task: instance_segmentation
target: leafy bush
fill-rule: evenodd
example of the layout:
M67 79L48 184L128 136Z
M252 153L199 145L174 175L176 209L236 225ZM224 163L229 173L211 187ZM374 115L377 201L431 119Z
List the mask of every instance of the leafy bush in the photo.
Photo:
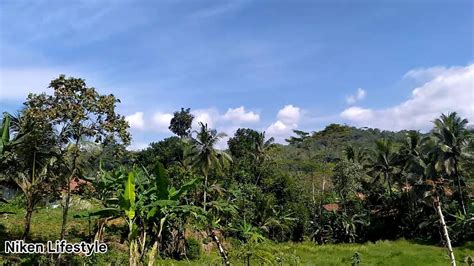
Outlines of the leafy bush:
M187 250L186 255L188 259L199 259L201 255L202 251L201 245L200 241L194 238L187 238L186 241L186 246Z

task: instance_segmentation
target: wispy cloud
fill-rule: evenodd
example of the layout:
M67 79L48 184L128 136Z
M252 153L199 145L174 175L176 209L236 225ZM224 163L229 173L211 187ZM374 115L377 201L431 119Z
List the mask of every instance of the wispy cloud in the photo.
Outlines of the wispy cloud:
M193 18L208 18L218 16L234 11L238 10L248 1L240 0L231 1L227 0L223 0L225 1L218 1L217 4L198 9L198 10L191 14L192 19Z
M352 95L346 96L346 102L349 104L353 104L364 99L366 96L366 91L360 88L358 88L356 93Z
M414 70L407 73L404 77L432 77L420 86L414 89L410 98L400 104L390 107L382 109L376 109L354 106L345 110L340 114L342 118L346 119L352 123L361 126L378 127L378 128L395 130L408 129L427 130L432 127L432 121L442 113L455 111L472 122L474 122L474 63L463 67L441 68L440 67Z

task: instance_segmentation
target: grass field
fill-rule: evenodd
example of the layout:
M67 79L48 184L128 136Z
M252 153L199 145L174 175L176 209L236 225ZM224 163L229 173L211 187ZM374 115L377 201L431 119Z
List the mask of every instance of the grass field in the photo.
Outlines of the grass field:
M421 244L405 240L379 241L375 243L324 245L316 245L310 242L298 243L264 243L251 250L250 265L257 265L261 263L291 265L351 265L355 253L359 254L360 265L449 265L448 257L445 249L437 246ZM31 228L31 242L37 242L57 239L59 234L61 209L41 209L34 213ZM15 211L17 213L0 215L0 239L3 247L3 241L9 239L18 239L22 231L24 211ZM114 245L110 245L110 254L96 256L92 258L80 258L77 262L102 265L112 260L118 264L127 263L127 252ZM72 242L80 241L87 238L89 234L89 225L87 220L74 219L71 213L70 218L68 240ZM215 251L208 254L203 254L199 260L189 261L183 261L163 260L156 263L159 265L216 265L220 263L220 259ZM461 247L455 247L455 254L459 265L466 265L464 261L467 256L474 256L474 242L470 242ZM28 264L33 263L37 258L27 258L1 255L0 264L7 261ZM240 265L246 263L241 259L237 259L236 252L232 249L230 254L233 264ZM11 208L4 208L0 211L13 211Z

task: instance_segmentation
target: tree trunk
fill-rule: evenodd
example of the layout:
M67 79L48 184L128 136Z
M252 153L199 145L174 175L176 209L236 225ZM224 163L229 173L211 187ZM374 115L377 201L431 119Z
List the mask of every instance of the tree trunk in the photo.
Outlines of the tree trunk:
M390 181L388 173L384 172L386 173L384 173L387 184L388 182L389 191L389 195L392 196L392 190L391 181Z
M207 196L208 179L208 177L209 176L205 175L204 191L203 198L203 207L204 211L206 211Z
M442 227L444 237L446 241L450 259L451 260L451 264L452 266L456 266L456 263L449 235L448 231L444 218L441 207L441 203L439 199L439 196L436 196L434 201L435 207L440 218L440 222Z
M218 248L219 253L223 260L225 265L230 265L230 261L229 260L226 252L219 240L218 238L212 230L210 235L213 240L216 244Z
M33 207L31 202L28 202L27 210L26 212L24 224L24 231L22 236L22 240L26 240L26 239L28 236L30 229L32 215L33 211Z
M67 181L67 188L65 198L65 202L63 206L62 221L61 227L60 240L63 240L65 236L67 223L67 217L69 208L70 200L71 189L70 188L70 183L73 175L71 175L71 176Z
M319 216L321 220L322 217L322 209L323 197L325 190L325 184L326 182L325 177L323 174L322 190L321 190L319 206Z
M24 193L26 197L27 203L26 213L24 223L24 231L22 236L22 240L26 240L28 236L30 229L32 213L33 213L35 202L36 202L34 198L35 197L34 188L33 187L36 181L35 176L36 178L36 152L34 152L33 157L32 173L30 186L27 185L24 190Z
M63 240L65 236L66 227L67 223L67 217L69 208L71 192L70 184L72 179L76 176L77 159L79 155L79 142L80 138L79 137L76 141L75 145L74 158L73 156L72 170L71 174L67 180L67 185L66 183L67 188L66 193L65 203L63 207L62 223L61 228L60 240Z
M459 196L460 198L459 202L462 208L463 214L465 215L467 214L464 202L464 199L461 185L460 178L458 171L458 168L456 159L455 158L454 163L455 177L457 180L457 184L459 192Z
M73 174L72 174L67 181L67 188L65 202L63 206L62 221L61 225L60 240L63 240L65 237L67 222L67 218L69 207L71 190L70 189L70 184ZM57 258L56 263L57 266L61 265L61 255L63 254L59 253ZM74 169L73 172L74 174Z

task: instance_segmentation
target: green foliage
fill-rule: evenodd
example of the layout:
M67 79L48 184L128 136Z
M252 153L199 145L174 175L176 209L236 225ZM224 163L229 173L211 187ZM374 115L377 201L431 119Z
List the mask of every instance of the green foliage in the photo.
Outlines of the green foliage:
M343 205L349 199L355 197L355 193L358 189L358 184L360 184L360 181L363 180L365 174L363 171L362 167L358 164L350 162L340 161L342 162L337 163L334 169L334 174L332 178L332 182L335 190L341 198Z
M299 146L300 145L308 139L310 134L307 132L306 132L299 130L293 130L293 133L297 134L295 135L297 136L293 136L288 139L286 139L286 143L287 142L291 145Z
M0 125L1 134L0 139L0 154L3 154L6 146L7 146L10 140L10 126L11 118L9 114L7 113L3 113L3 117L2 122Z
M152 171L154 166L158 162L162 163L164 166L168 168L175 165L182 165L184 158L184 152L187 147L187 142L181 138L177 137L169 137L157 142L150 143L149 147L138 153L138 157L137 159L138 163L144 166L148 171Z
M220 173L225 169L232 160L230 156L225 152L215 149L214 147L220 139L221 139L227 135L224 133L219 133L215 130L208 128L207 124L199 123L199 131L196 132L196 137L191 139L192 147L187 151L186 156L188 160L188 163L204 176L208 176L211 170L213 169Z
M351 258L351 265L353 266L360 265L361 263L361 258L360 253L356 251L352 257Z
M439 243L448 238L440 233L439 217L444 217L452 243L459 245L473 238L473 207L470 196L473 180L473 131L466 128L467 122L455 113L441 116L430 133L424 134L414 131L393 132L331 124L321 131L311 133L295 130L287 145L276 144L262 132L241 127L228 142L229 152L216 149L216 145L225 135L200 122L198 131L190 132L193 118L188 108L175 113L169 129L179 136L152 143L149 148L139 152L126 152L123 147L129 140L125 118L115 113L116 98L112 95L102 96L82 80L61 76L50 84L55 94L30 95L25 105L26 109L18 118L9 115L2 120L1 166L1 175L14 174L18 185L24 191L25 211L9 214L17 218L30 213L47 197L57 199L56 191L65 191L66 203L72 194L70 182L73 178L85 179L88 190L81 197L100 202L101 208L83 212L75 210L76 224L68 230L70 235L82 239L125 243L123 250L128 249L129 264L166 263L170 259L193 259L197 262L218 262L217 251L225 263L229 254L232 263L283 264L358 264L386 262L381 254L400 264L426 262L413 256L410 246L427 256L440 250L403 241L368 243L361 245L345 245L349 243L405 238ZM104 258L100 256L82 259L66 256L68 263L104 263ZM201 249L201 242L206 245L215 243L217 250L206 255ZM63 220L67 221L69 205L64 204ZM123 265L124 255L112 258ZM37 237L38 228L34 225L31 236ZM0 230L12 232L11 226L2 226ZM82 226L87 223L89 231L86 235ZM49 210L57 216L60 210ZM40 256L24 260L44 259ZM64 221L62 231L67 229Z
M188 259L195 260L200 258L202 253L201 242L198 240L194 238L187 238L186 241L187 253L186 255Z
M170 122L170 124L169 129L174 133L180 137L182 138L188 136L190 133L190 131L194 117L190 112L190 108L185 109L181 107L181 111L178 111L174 112L174 115Z

